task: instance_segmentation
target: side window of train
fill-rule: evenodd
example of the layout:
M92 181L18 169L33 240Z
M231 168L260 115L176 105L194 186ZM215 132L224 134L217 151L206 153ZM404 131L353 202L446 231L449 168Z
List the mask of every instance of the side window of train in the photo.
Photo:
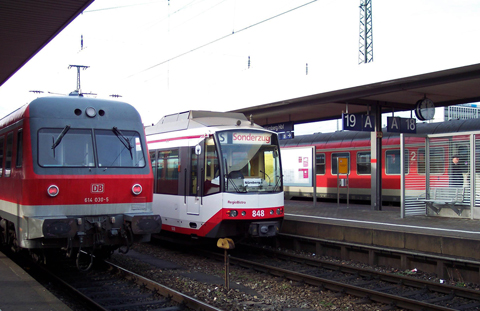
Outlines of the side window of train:
M445 170L445 165L446 161L445 156L445 152L444 148L440 147L430 147L430 174L443 174ZM418 174L426 174L425 162L426 163L425 155L426 156L425 152L425 148L418 148L417 169Z
M316 174L319 175L324 175L325 173L325 153L317 153L316 156Z
M357 174L361 175L370 174L371 174L371 153L369 152L358 152L357 155Z
M155 193L166 194L172 194L176 195L179 194L178 183L179 185L179 170L180 166L179 149L174 149L170 150L159 150L156 165L156 189Z
M5 177L10 177L11 173L12 161L13 141L13 134L12 132L8 134L7 133L6 146L6 152L5 171Z
M153 191L155 194L156 190L156 186L155 186L157 181L157 177L156 160L156 151L150 151L150 157L151 165L153 173L154 178Z
M3 168L4 150L4 142L5 140L3 136L1 137L0 138L0 177L4 176L3 175Z
M332 175L336 175L337 173L337 158L347 158L348 160L348 173L350 173L350 153L346 152L343 152L339 153L332 153L332 157L331 168Z
M385 153L385 168L386 172L384 172L388 175L399 175L401 172L400 149L397 149L393 150L386 150ZM404 159L405 157L405 174L408 174L409 170L410 157L408 155L412 156L414 155L410 155L409 150L406 149Z
M23 157L23 130L19 130L17 133L17 139L16 166L17 168L22 167Z

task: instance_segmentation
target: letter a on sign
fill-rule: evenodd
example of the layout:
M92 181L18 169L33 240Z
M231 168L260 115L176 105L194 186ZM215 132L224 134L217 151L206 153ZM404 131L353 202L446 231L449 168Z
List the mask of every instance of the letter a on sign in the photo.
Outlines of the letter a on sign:
M397 118L393 118L392 121L391 125L391 129L394 129L399 130L398 121L397 123Z
M371 117L370 115L365 115L364 128L369 130L373 131L373 126L372 122Z

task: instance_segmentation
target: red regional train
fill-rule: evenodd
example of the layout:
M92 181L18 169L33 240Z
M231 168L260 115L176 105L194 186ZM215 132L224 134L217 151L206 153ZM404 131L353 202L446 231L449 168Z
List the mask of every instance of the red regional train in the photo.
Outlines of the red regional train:
M162 218L162 234L169 232L176 233L186 236L211 238L268 237L276 235L280 228L284 215L284 199L278 138L276 133L266 130L250 121L242 113L228 113L205 111L189 111L163 117L158 123L145 129L155 180L153 211L160 214Z
M369 201L371 194L371 179L370 132L339 131L331 133L318 133L298 136L293 139L281 141L281 148L314 146L316 159L316 198L337 199L337 158L347 158L349 175L349 200ZM384 131L382 142L382 201L387 203L392 202L400 202L400 137L398 133L391 133ZM470 152L468 145L460 136L456 142L451 141L446 148L430 148L432 161L431 172L435 177L435 182L448 187L449 162L453 154L458 154L463 162L467 160ZM417 124L417 135L479 131L480 127L480 119L470 119L468 120L455 120L437 123L423 123ZM414 179L417 175L425 181L425 148L423 143L414 144L416 137L406 138L406 142L412 144L408 149L408 156L407 160L415 163L406 174L407 178ZM313 197L313 187L284 186L285 197L288 199L298 197ZM346 199L346 191L342 191L339 198ZM480 160L479 153L476 160Z
M41 97L0 119L0 241L17 251L28 250L39 262L57 255L61 249L68 256L77 259L77 266L82 269L89 268L93 262L94 256L105 257L118 248L125 253L134 241L149 241L151 234L160 232L161 226L161 217L152 213L152 186L153 176L149 165L144 130L139 114L131 105L122 102L87 98L81 96Z

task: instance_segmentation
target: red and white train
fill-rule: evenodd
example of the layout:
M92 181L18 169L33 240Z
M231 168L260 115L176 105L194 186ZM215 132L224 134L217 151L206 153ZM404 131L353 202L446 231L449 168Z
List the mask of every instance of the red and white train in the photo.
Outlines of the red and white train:
M167 231L195 237L219 238L228 237L261 237L274 236L279 231L284 215L284 198L278 138L276 133L267 130L247 120L243 114L202 111L188 111L163 117L158 123L145 129L155 181L153 200L153 211L162 216L162 233Z
M137 111L129 104L120 102L87 98L80 96L38 98L0 120L0 241L15 250L27 249L38 259L43 260L50 251L64 250L67 255L77 254L77 265L81 262L90 267L94 256L105 257L119 247L125 252L134 241L149 241L151 234L160 232L161 226L160 216L152 213L152 184L153 176L149 165L143 125Z
M341 131L332 133L320 133L298 136L293 139L281 141L281 148L315 146L316 168L316 198L322 198L337 199L337 158L348 158L349 186L350 200L370 200L371 192L371 177L370 132ZM400 137L398 133L391 133L384 131L382 142L382 202L400 202ZM467 136L459 136L445 140L443 147L430 147L431 164L430 168L432 176L431 182L443 186L448 186L451 157L455 154L459 155L463 163L467 161L470 155L469 143ZM471 132L480 130L480 119L470 119L468 120L455 120L438 123L423 123L417 124L417 135L448 133ZM406 137L406 143L409 144L406 159L409 163L409 168L405 175L407 179L423 181L423 188L425 184L425 144L414 137ZM304 197L313 197L313 187L284 186L285 198ZM346 200L346 191L341 191L340 197ZM478 151L477 152L477 163L480 159Z

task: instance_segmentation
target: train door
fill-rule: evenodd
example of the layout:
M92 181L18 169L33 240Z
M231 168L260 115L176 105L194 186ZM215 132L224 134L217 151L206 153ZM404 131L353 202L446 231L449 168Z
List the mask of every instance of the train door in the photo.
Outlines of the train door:
M189 161L188 184L188 194L186 202L187 206L186 208L187 214L192 215L200 215L200 209L203 202L203 189L204 163L205 163L204 156L205 156L204 149L204 140L203 140L197 144L189 147Z

